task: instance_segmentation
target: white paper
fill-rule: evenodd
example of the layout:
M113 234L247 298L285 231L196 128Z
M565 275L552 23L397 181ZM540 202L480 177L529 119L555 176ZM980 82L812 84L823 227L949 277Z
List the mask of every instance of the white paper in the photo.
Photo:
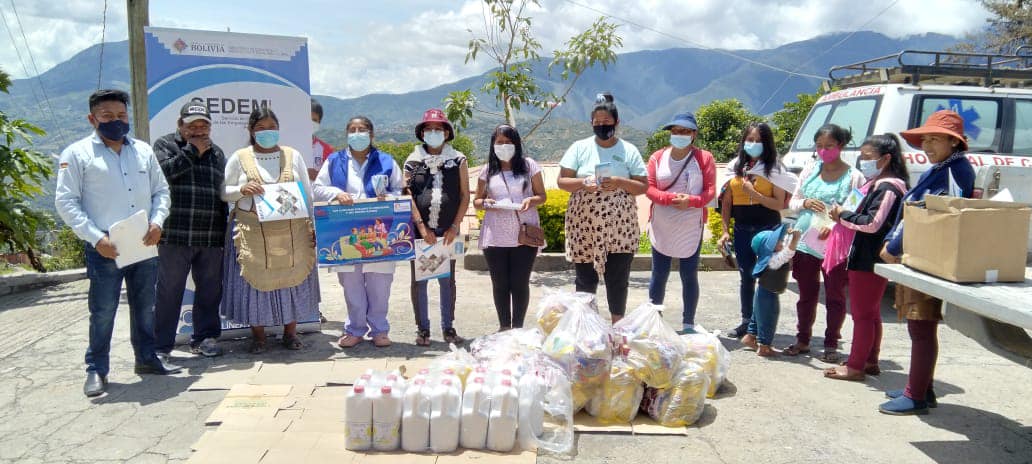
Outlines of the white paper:
M962 190L957 183L952 175L952 171L948 171L948 192L949 196L956 197L962 197Z
M801 235L801 241L812 250L824 255L826 248L827 240L820 240L820 227L810 227Z
M518 204L513 202L507 198L503 199L495 202L489 206L490 209L494 209L514 211L518 211L522 208L522 204Z
M146 211L140 210L127 218L112 224L108 232L109 239L116 248L118 255L115 259L116 267L121 268L158 256L157 246L147 246L142 243L149 228L149 218Z
M449 261L457 259L465 253L464 243L461 236L457 236L454 242L450 245L445 245L443 238L438 237L435 245L428 245L425 241L420 239L415 241L416 252L415 257L415 275L417 281L422 281L450 276L450 266Z
M1015 202L1012 194L1008 188L1004 188L1004 189L998 192L997 194L989 199L993 201L1010 202Z
M255 208L260 222L265 222L303 218L308 217L308 206L301 181L262 185L266 193L255 196Z

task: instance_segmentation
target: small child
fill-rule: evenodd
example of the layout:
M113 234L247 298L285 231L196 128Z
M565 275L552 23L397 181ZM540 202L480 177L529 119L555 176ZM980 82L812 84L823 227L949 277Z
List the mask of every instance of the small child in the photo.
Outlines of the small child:
M798 230L789 230L787 234L792 236L790 243L785 247L783 238L786 233L784 224L773 230L760 232L753 238L751 246L757 258L753 271L753 276L759 279L753 302L753 315L748 325L747 333L742 340L743 344L757 351L758 356L769 357L777 354L772 345L780 310L778 295L784 292L787 286L791 260L795 253L801 234Z

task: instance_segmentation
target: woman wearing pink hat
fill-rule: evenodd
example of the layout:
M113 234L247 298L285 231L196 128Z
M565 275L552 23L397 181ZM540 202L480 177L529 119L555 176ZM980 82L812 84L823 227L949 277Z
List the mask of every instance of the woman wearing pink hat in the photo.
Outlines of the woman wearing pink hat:
M470 199L466 157L448 144L454 137L453 127L439 108L425 111L421 122L415 126L415 137L422 143L416 146L405 162L404 171L405 192L412 196L414 205L413 216L416 238L421 238L431 245L440 240L449 245L458 238L462 220ZM456 332L453 326L456 292L454 277L455 261L451 260L449 276L439 278L440 293L441 324L444 341L459 344L464 341ZM420 346L430 346L430 325L428 309L427 281L417 281L415 277L415 261L410 263L412 272L411 297L418 330L416 344Z
M938 351L937 330L938 323L942 318L942 301L897 284L896 289L896 306L900 316L906 318L912 344L910 370L906 389L885 392L891 400L881 405L879 409L882 413L898 415L927 414L929 408L937 405L932 383ZM964 133L964 120L955 111L941 110L930 115L923 126L899 134L912 146L920 146L933 164L932 168L922 174L915 186L906 194L901 203L920 201L927 195L957 195L970 198L974 190L975 172L966 156L967 142ZM903 235L902 206L900 206L895 226L886 239L881 255L882 260L888 263L897 263L903 251Z

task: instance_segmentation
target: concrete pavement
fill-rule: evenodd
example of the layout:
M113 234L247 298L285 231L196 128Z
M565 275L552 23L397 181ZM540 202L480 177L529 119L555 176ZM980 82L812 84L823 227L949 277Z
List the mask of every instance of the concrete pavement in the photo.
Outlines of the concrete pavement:
M876 412L885 391L905 384L910 349L906 329L886 302L881 375L860 383L825 380L820 371L829 366L809 356L768 361L741 349L737 341L725 340L733 359L728 383L687 437L578 435L576 462L719 463L758 462L971 463L1032 463L1032 370L993 355L948 327L940 328L940 356L935 387L942 399L929 416L889 417ZM428 351L414 345L407 266L397 271L391 315L393 347L379 350L366 343L346 352L333 347L344 315L343 296L334 275L322 275L323 311L330 320L320 333L304 335L305 351L289 352L272 343L268 353L255 357L246 353L247 340L225 342L226 356L212 359L195 358L184 352L175 352L187 371L171 377L133 375L124 298L116 325L109 393L93 401L82 396L83 356L87 337L86 280L0 297L0 462L119 462L142 463L182 462L190 457L190 446L205 430L204 422L226 391L188 391L189 386L214 370L253 368L255 362L284 363L345 358L433 356L447 348L437 341ZM496 330L488 273L459 270L456 328L469 338ZM737 275L732 272L701 272L702 294L697 321L710 329L727 329L737 321ZM796 323L794 286L782 298L782 312L776 346L790 344ZM572 288L573 272L538 273L533 276L532 303L548 288ZM666 320L676 326L680 319L678 278L672 277L668 286ZM629 306L633 307L647 299L648 272L632 273ZM432 310L433 337L440 341L439 316ZM847 351L852 324L847 320L843 333ZM814 334L823 334L824 322L819 319ZM538 462L557 462L563 459L541 456ZM436 286L431 286L432 309L436 304Z

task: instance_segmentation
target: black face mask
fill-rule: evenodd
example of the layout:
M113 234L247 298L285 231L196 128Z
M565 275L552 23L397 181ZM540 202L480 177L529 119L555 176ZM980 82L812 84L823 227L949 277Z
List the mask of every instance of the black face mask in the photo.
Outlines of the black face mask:
M114 119L114 120L98 124L97 131L100 135L109 140L116 141L122 141L129 132L130 128L129 124L119 119Z
M613 137L615 134L616 124L612 124L610 125L594 125L593 130L594 134L601 140L607 140Z

